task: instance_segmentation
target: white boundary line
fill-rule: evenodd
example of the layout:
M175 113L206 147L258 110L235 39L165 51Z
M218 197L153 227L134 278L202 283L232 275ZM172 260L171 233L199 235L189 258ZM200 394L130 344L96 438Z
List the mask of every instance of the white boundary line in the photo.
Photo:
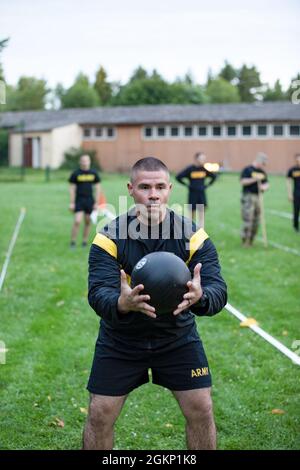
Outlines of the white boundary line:
M249 325L249 327L256 333L263 338L269 343L271 344L289 358L291 359L294 364L300 365L300 357L277 340L257 325ZM248 318L240 312L230 304L226 303L225 309L232 314L241 321L244 321Z
M8 266L13 249L18 236L19 231L26 214L26 210L25 208L21 208L19 217L17 222L15 228L12 238L10 242L8 250L6 254L6 258L4 263L3 266L0 277L0 291L1 291L5 278Z
M291 220L293 217L291 213L269 209L267 212L273 215L275 215L281 217L286 218Z

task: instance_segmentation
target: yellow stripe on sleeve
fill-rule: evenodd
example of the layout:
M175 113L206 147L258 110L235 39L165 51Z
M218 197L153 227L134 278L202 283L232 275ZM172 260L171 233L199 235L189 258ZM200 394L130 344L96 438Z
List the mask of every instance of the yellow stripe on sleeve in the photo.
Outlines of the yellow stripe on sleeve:
M98 233L95 237L92 243L98 246L103 249L108 253L115 258L117 258L117 245L110 239L104 235L100 233Z
M193 234L190 240L190 254L189 258L186 263L187 264L189 263L192 257L197 250L201 247L205 240L209 238L208 234L201 228L197 231L197 232Z

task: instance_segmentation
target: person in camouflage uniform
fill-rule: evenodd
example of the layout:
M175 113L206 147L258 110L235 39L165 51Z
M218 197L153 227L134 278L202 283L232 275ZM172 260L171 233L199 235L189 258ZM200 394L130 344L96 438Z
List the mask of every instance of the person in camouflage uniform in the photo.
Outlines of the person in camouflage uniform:
M263 192L267 190L269 186L266 172L264 170L267 160L267 156L262 153L258 153L255 160L251 165L244 168L241 174L240 180L242 187L241 210L241 214L243 222L241 233L242 242L244 246L251 246L258 230L261 212L260 192Z

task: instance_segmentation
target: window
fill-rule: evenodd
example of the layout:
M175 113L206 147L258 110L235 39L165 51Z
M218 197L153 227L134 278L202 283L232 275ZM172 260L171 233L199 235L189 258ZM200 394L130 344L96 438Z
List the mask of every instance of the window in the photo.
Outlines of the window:
M236 134L236 126L227 126L227 135L230 136L235 136Z
M283 125L274 125L273 128L273 132L274 136L282 136L283 134Z
M213 126L213 136L221 136L221 127L219 126Z
M152 137L153 134L152 129L151 127L147 127L144 129L144 133L145 137Z
M179 134L179 128L177 127L171 127L171 136L174 137L178 136Z
M193 135L193 128L190 126L188 126L184 128L184 134L187 138L188 137Z
M242 125L242 132L243 136L250 136L251 134L251 126L244 125L243 127Z
M96 130L96 137L102 137L102 128L101 127L97 127Z
M206 136L207 134L207 130L206 126L199 126L198 129L198 135L201 136Z
M157 132L159 137L161 137L165 136L165 127L158 127Z
M89 128L84 128L84 137L90 137L91 135L91 129Z
M266 136L267 134L267 126L265 125L258 125L257 128L257 134L260 136Z
M300 126L298 125L290 125L290 135L293 136L299 136L300 134Z
M113 138L115 134L115 129L111 127L107 128L107 134L108 138Z

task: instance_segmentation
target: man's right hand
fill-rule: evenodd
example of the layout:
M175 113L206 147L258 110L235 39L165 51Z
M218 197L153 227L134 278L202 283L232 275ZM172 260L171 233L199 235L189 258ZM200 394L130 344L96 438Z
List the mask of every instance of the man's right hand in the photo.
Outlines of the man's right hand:
M119 313L123 314L127 314L131 311L141 312L152 318L156 318L155 308L150 305L146 302L150 300L150 295L138 295L145 287L141 284L137 285L133 290L129 285L124 270L121 270L121 293L118 299L118 309Z
M69 206L69 210L72 212L74 212L75 207L75 203L70 203Z

